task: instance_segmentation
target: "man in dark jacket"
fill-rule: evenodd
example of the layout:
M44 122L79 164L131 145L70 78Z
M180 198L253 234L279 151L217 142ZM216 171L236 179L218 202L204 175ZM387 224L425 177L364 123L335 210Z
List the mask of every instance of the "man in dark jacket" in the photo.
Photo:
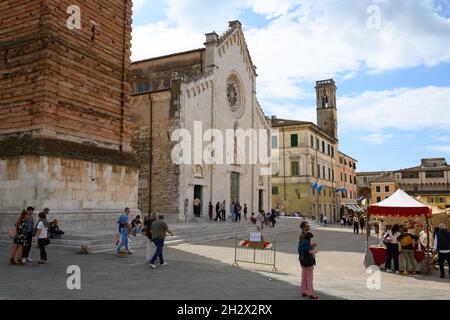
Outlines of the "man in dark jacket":
M445 278L444 262L446 260L450 267L450 233L447 229L445 224L441 223L439 226L439 230L435 236L434 247L435 253L437 250L440 272L440 278ZM449 271L449 277L450 275L450 269Z

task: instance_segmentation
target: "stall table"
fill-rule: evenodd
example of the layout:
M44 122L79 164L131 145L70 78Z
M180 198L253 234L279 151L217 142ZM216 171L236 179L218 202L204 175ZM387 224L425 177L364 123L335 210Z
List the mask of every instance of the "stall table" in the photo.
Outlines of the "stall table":
M378 246L374 245L376 246L370 246L369 249L373 256L375 264L381 268L385 269L386 255L386 247L382 246ZM415 250L414 255L415 255L416 265L416 272L420 272L422 269L422 265L425 261L425 251ZM402 254L399 254L399 266L400 270L398 271L404 271L404 259ZM393 262L392 260L392 267L394 267Z

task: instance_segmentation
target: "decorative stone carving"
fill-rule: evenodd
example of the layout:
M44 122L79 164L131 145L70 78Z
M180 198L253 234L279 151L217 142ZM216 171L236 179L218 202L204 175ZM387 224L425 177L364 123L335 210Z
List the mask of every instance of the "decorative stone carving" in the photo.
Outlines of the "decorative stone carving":
M195 165L193 169L193 173L194 177L199 178L204 178L204 171L202 165Z

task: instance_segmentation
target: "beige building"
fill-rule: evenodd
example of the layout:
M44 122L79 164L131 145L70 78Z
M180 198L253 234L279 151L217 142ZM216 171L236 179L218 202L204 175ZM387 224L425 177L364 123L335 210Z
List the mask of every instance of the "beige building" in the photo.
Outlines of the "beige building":
M252 61L239 20L229 23L229 28L220 38L215 32L206 34L205 48L136 62L132 64L132 84L134 91L132 99L132 121L134 128L132 147L140 161L139 192L139 208L144 212L154 211L167 214L169 219L181 221L193 220L193 201L196 197L202 201L202 216L208 216L208 202L226 201L226 210L229 215L231 201L239 200L242 205L247 204L250 213L259 209L269 210L271 202L271 181L270 172L264 173L261 169L270 168L270 156L267 162L261 161L251 163L248 157L242 164L236 161L238 155L247 154L249 144L244 147L236 142L236 136L240 130L247 132L254 128L266 142L270 141L271 132L270 126L256 98L256 69ZM177 149L181 144L174 132L189 132L191 139L192 152ZM191 157L191 162L176 163L173 159L173 154ZM216 129L223 137L223 145L219 136L206 133L211 129ZM263 151L268 157L270 153L268 142ZM231 141L226 139L227 131L232 132ZM232 143L231 155L225 147ZM218 161L205 161L205 158L213 158Z
M374 179L371 183L371 197L370 204L375 204L380 202L386 199L392 195L398 188L395 178L393 174L386 174Z
M339 194L341 207L343 206L351 210L359 209L358 204L357 184L356 171L357 167L356 166L357 160L356 160L340 151L338 152L339 160L337 166L338 178L339 184L338 189L343 190Z
M339 162L336 99L336 86L334 80L317 81L316 88L318 125L308 122L287 120L272 118L272 153L273 165L272 188L272 205L287 213L296 212L317 218L321 215L326 215L332 221L337 221L339 217L339 210L341 203L341 194L336 190L347 186L352 196L352 200L356 198L356 189L354 185L355 177L354 173L356 160L341 153L341 157L345 157L347 163L352 162L352 168L341 166ZM311 186L316 182L324 187L319 193ZM338 180L340 173L345 171L342 183ZM344 177L347 173L347 183Z

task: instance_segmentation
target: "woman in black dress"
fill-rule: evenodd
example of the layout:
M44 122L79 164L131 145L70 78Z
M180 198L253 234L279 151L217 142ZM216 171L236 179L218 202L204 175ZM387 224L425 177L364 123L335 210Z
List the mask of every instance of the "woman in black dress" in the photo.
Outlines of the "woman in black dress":
M27 213L24 209L20 215L15 225L16 229L16 234L13 241L13 245L11 249L10 256L10 265L23 265L22 260L23 251L27 238L27 231L26 233L27 225L25 218Z

